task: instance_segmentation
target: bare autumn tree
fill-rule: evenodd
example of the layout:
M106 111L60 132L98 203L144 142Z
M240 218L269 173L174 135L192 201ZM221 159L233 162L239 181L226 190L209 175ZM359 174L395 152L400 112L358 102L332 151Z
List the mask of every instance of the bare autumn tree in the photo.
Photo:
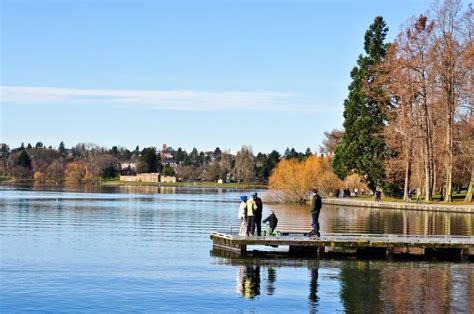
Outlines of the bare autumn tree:
M438 61L434 63L439 92L438 97L439 105L442 113L442 117L445 127L444 166L445 171L444 178L444 200L452 202L453 178L454 154L455 147L454 142L454 132L455 116L460 105L461 101L461 93L463 84L466 77L466 72L462 62L464 53L463 48L463 38L461 28L462 3L458 0L446 0L442 2L436 0L434 8L436 23L432 53L434 58Z
M424 14L416 18L414 17L404 26L402 31L390 48L382 72L381 80L391 99L392 109L389 113L389 122L384 131L388 144L392 152L390 163L395 164L388 169L404 168L404 179L403 198L408 201L408 192L411 184L412 166L415 155L419 155L423 163L425 196L426 200L431 200L434 177L433 130L433 106L430 94L433 88L431 83L430 74L432 63L429 57L429 51L434 24Z
M235 165L235 156L230 153L230 151L226 151L221 154L219 161L219 165L223 171L224 178L223 176L224 181L227 177L227 175L232 173Z
M403 165L405 170L404 196L406 200L409 186L416 182L424 181L425 200L431 200L433 192L441 186L445 200L450 201L453 188L453 171L457 170L457 178L464 177L460 170L467 157L467 150L461 148L467 141L461 141L462 134L458 131L461 127L460 117L472 112L472 65L473 61L472 48L472 5L463 15L461 2L456 0L446 0L442 2L436 1L433 11L434 17L432 21L425 14L411 19L403 28L397 39L392 45L384 65L386 75L381 80L388 91L394 105L389 117L389 122L384 131L391 154L390 162L393 166L388 166L386 170L395 171ZM418 179L423 176L423 180L412 180L413 166Z
M236 154L234 171L235 177L239 182L245 182L247 183L252 181L254 177L254 171L253 173L254 165L254 157L252 151L252 147L244 145L238 153Z
M460 121L461 129L465 129L460 133L466 135L461 142L461 150L468 158L464 164L466 171L470 171L470 179L468 185L468 190L465 199L468 202L472 202L473 198L474 172L474 9L471 3L467 9L462 19L462 25L461 32L464 39L465 46L464 47L463 63L467 73L463 91L465 102L465 118Z
M324 132L325 139L323 141L320 147L320 151L321 153L329 156L333 156L335 148L339 144L341 140L342 134L341 130L335 129L329 132L327 131Z
M411 183L414 138L412 113L413 111L413 86L407 89L405 76L407 75L406 70L400 61L401 57L397 55L398 45L393 43L388 51L385 63L383 64L384 72L390 75L383 75L380 78L391 99L392 109L387 113L388 123L384 130L384 136L388 147L391 152L390 157L387 161L387 165L386 169L404 169L404 179L403 198L408 200L408 190ZM388 179L393 182L393 176L389 176Z

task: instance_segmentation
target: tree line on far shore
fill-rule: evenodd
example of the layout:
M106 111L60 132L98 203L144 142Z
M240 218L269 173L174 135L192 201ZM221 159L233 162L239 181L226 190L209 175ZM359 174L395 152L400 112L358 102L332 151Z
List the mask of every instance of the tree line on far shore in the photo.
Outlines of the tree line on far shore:
M121 175L134 175L138 173L160 173L166 176L175 176L181 181L206 181L215 182L220 179L224 182L267 183L272 171L281 159L290 159L303 160L312 154L309 148L304 152L298 152L293 148L287 148L283 154L275 150L268 154L262 153L254 154L250 146L244 146L235 154L223 151L218 147L212 151L199 151L194 147L190 153L182 149L159 151L154 147L148 147L141 149L137 146L132 152L124 147L114 146L109 149L92 144L80 143L68 149L62 141L57 148L47 147L39 141L34 147L30 144L11 149L5 144L1 144L0 155L0 176L9 177L19 180L32 180L44 183L67 183L84 184L97 183L107 179L117 178Z

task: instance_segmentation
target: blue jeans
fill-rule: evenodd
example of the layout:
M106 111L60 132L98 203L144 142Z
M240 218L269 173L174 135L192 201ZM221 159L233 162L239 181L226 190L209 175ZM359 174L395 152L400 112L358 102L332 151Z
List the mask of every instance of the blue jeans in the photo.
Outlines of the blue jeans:
M318 222L320 211L318 211L314 213L311 213L312 217L312 222L313 232L314 234L318 234L320 229L319 220Z

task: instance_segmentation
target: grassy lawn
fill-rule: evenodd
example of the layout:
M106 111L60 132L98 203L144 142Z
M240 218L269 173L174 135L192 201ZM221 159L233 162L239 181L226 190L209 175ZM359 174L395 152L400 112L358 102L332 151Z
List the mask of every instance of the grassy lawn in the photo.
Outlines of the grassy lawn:
M428 202L424 200L424 195L421 195L421 204L438 204L442 203L444 205L470 205L473 203L466 202L464 201L467 191L468 190L461 190L460 192L454 191L452 197L452 203L441 201L441 194L433 194L433 200ZM402 198L387 197L383 197L382 200L383 201L404 203L405 202ZM373 197L368 195L360 195L356 197L356 199L369 201L373 200ZM416 197L412 197L412 203L416 203Z

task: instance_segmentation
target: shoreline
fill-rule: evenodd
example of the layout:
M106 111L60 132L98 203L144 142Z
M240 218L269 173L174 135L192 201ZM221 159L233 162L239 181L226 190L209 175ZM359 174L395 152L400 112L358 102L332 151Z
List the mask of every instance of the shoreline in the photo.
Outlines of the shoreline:
M219 189L256 190L268 190L267 185L236 183L227 183L219 184L211 182L187 182L167 183L141 182L114 181L104 181L97 184L72 184L62 183L58 184L50 183L40 183L32 181L25 182L11 181L0 181L0 185L11 186L33 185L38 186L80 186L84 187L88 186L103 187L155 187L159 188L164 187L210 189ZM410 210L441 212L474 214L474 205L464 203L460 204L452 203L420 203L422 204L388 201L375 202L371 199L349 198L337 198L331 197L322 199L323 204L328 205L387 209ZM267 199L266 204L283 204L285 203L275 202Z
M465 213L474 214L474 205L458 204L425 204L405 203L382 201L379 202L354 199L334 198L324 198L322 200L323 204L328 205L350 206L355 207L377 208L384 209L412 210L425 211L449 212L452 213Z

